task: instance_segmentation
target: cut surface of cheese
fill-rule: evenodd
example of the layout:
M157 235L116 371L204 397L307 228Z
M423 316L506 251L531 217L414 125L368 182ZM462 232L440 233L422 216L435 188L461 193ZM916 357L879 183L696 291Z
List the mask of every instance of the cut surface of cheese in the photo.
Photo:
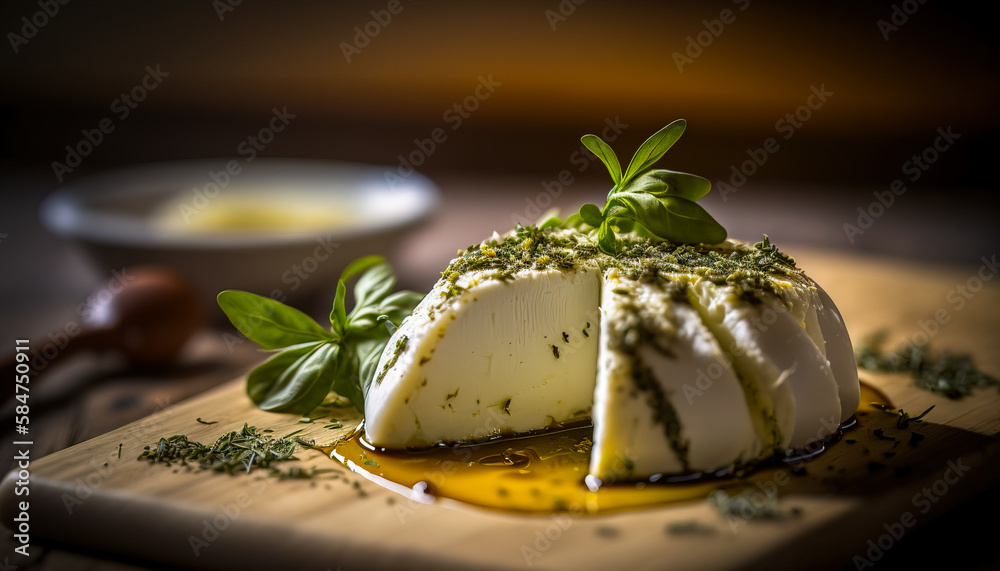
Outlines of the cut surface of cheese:
M366 404L366 434L373 445L391 448L411 448L525 433L589 415L596 376L599 272L583 268L574 271L524 270L500 281L487 272L466 273L454 285L442 280L397 331L381 358ZM453 296L448 291L456 286L460 292Z

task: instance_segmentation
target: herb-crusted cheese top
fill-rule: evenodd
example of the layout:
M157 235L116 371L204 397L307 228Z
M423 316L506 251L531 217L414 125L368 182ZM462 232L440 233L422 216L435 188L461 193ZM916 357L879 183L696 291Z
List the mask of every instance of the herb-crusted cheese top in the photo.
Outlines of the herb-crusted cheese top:
M489 271L496 279L506 279L519 271L527 269L573 269L579 267L607 269L616 268L628 279L639 279L671 274L687 274L719 284L729 284L747 292L766 291L777 295L786 301L792 286L812 287L812 283L791 257L779 250L767 237L752 246L731 239L717 245L693 245L651 240L641 238L625 241L621 253L613 256L602 252L589 234L572 229L539 229L535 227L521 227L504 236L499 235L463 250L441 275L454 284L460 276L472 271Z

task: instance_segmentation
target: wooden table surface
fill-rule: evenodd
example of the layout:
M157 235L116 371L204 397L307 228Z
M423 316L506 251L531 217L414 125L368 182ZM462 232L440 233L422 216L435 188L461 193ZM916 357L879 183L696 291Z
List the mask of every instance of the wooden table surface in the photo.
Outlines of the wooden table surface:
M196 395L238 376L261 358L247 343L230 352L218 330L205 330L194 340L178 369L140 376L119 370L112 361L84 357L57 370L47 371L46 388L32 395L33 459L104 433ZM871 332L885 324L897 324L896 337L910 337L928 326L938 309L955 318L953 323L941 323L933 341L936 346L957 350L981 343L983 335L995 343L998 326L995 311L987 311L983 306L1000 291L1000 281L985 283L985 295L976 294L959 309L949 296L956 285L964 284L980 269L973 265L931 264L856 254L859 265L893 263L924 280L914 282L912 312L908 313L886 306L846 317L854 334ZM38 335L72 318L74 307L99 281L76 253L27 222L23 233L8 233L30 243L31 253L21 260L49 260L44 266L25 271L25 279L4 284L8 291L34 292L26 304L9 303L4 309L3 339ZM990 568L1000 564L1000 552L988 526L972 525L975 517L991 517L1000 507L1000 494L996 489L977 495L906 536L877 566L883 568L911 566L947 551L948 560L957 567ZM487 200L484 194L463 199L458 194L436 221L427 226L399 252L401 276L412 288L427 284L458 244L476 241L489 230L509 227L511 215L523 210L518 194ZM52 544L35 545L28 560L13 552L15 544L9 532L0 537L0 568L41 569L146 569L150 565ZM823 252L781 242L780 246L798 254L800 264L822 283L843 276L821 274ZM7 403L0 412L6 424L0 444L0 457L9 459L1 467L11 467L13 454L13 403ZM985 371L1000 375L1000 352L976 355ZM983 256L992 254L997 245L984 245ZM888 284L870 283L870 288L882 288ZM954 406L945 400L941 407Z

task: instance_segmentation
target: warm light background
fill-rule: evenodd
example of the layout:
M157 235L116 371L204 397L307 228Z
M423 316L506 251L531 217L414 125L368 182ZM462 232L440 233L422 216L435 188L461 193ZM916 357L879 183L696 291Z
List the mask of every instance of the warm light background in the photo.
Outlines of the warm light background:
M431 173L443 169L557 172L580 135L614 115L633 126L624 140L628 148L668 121L683 115L693 127L674 158L712 178L722 175L747 146L773 134L775 121L805 102L811 86L823 85L835 94L760 177L882 184L908 156L926 146L937 127L952 125L963 137L963 153L934 169L937 182L988 183L990 140L998 125L997 51L985 9L951 8L939 3L924 4L885 40L876 21L892 17L893 3L658 2L543 2L403 2L399 13L348 64L342 49L385 3L340 2L240 3L221 22L212 3L68 3L16 54L6 45L0 58L3 79L4 154L11 160L48 162L108 112L110 102L141 79L144 66L158 64L171 75L87 162L86 168L152 159L232 154L234 145L264 120L272 107L286 106L300 117L295 129L269 149L267 154L330 157L388 163L442 121L442 112L472 93L479 75L492 75L502 86L424 168ZM727 8L736 18L680 73L672 57ZM0 17L6 31L19 33L21 18L37 10L36 2L7 2ZM574 11L553 26L545 12Z

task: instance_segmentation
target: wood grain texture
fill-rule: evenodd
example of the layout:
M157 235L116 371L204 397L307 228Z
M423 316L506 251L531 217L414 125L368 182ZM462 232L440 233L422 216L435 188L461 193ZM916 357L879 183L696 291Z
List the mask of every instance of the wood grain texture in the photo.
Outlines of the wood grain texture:
M476 569L584 569L615 568L730 569L845 566L909 512L918 527L999 483L1000 394L994 389L977 391L973 397L954 401L917 389L904 377L864 375L864 379L887 395L894 404L914 413L936 405L926 422L913 428L926 437L915 447L908 443L909 432L893 429L894 417L869 409L860 418L862 427L823 454L805 465L806 474L788 476L779 489L781 507L799 514L769 522L722 516L704 501L596 517L568 515L530 516L486 511L446 502L419 503L346 471L316 451L301 451L302 465L337 470L309 480L283 480L255 474L231 476L139 462L134 459L161 436L181 433L205 442L246 422L283 434L305 427L303 436L329 443L358 421L344 408L336 413L346 428L328 431L319 424L296 424L300 417L260 412L244 397L241 379L126 426L33 462L31 480L32 536L162 564L205 569L368 569L391 568ZM972 353L985 372L1000 374L1000 356L994 351L1000 314L1000 283L988 282L960 308L947 295L974 275L811 252L793 252L801 264L836 300L856 340L879 328L890 327L893 342L924 330L921 324L947 313L932 339L933 346ZM13 518L13 473L0 488L5 523ZM763 487L776 480L776 471L763 471L737 483ZM881 426L894 441L875 438L870 431ZM205 426L194 421L199 417L219 423Z

